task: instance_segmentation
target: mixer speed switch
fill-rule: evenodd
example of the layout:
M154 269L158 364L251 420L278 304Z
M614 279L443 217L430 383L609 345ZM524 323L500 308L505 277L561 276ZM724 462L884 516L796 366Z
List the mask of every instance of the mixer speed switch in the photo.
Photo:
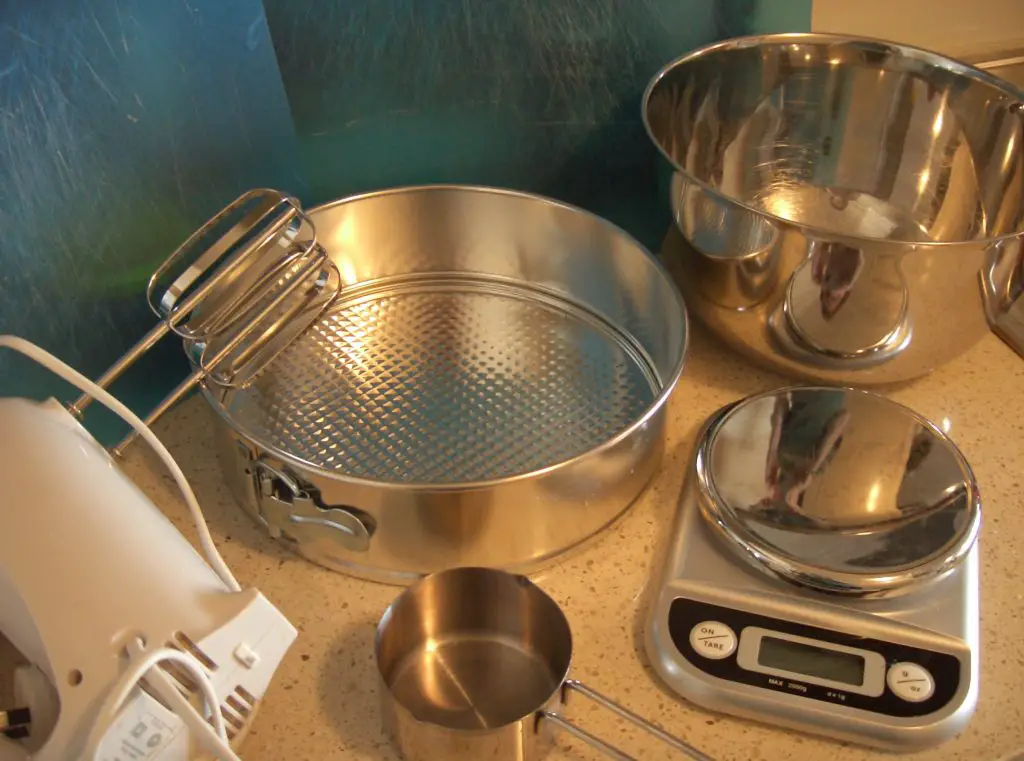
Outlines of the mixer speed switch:
M715 660L727 658L735 652L737 645L737 638L733 630L723 623L716 621L704 621L694 626L689 635L689 641L694 650L703 657Z

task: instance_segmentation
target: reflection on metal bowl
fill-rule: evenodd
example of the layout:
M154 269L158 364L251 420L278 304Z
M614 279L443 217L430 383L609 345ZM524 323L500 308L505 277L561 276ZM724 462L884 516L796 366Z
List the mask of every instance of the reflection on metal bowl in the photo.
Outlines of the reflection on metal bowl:
M927 51L875 40L816 34L790 34L740 38L699 49L667 65L650 83L643 101L645 128L667 162L669 198L677 227L666 239L663 255L675 273L690 308L728 342L781 371L825 381L868 384L901 381L925 374L969 349L1024 293L1024 127L1019 92L1002 80Z

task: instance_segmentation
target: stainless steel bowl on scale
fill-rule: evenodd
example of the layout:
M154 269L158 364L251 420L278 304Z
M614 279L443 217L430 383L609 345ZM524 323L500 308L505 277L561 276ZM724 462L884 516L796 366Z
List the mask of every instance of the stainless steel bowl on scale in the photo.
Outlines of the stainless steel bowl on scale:
M663 256L676 276L689 308L719 336L745 353L785 373L818 380L863 385L901 381L922 375L963 353L1009 313L1024 310L1024 126L1020 91L991 75L927 51L876 40L817 34L784 34L734 39L697 50L667 65L652 80L642 101L647 132L665 160L669 199L676 224L665 239Z
M979 689L979 639L978 538L982 516L979 490L967 461L943 432L907 408L867 391L797 386L747 398L713 414L699 440L689 476L681 494L669 552L657 578L646 629L646 646L655 670L672 690L701 705L765 722L877 747L902 750L930 748L963 730L975 710Z
M585 541L622 515L648 482L661 460L665 404L681 373L687 337L685 308L673 283L654 257L617 227L584 211L529 194L485 188L434 186L398 189L344 199L305 212L319 242L341 277L341 290L319 318L246 384L202 386L219 419L218 438L224 473L237 502L286 546L318 564L359 576L399 583L453 566L471 564L531 571Z

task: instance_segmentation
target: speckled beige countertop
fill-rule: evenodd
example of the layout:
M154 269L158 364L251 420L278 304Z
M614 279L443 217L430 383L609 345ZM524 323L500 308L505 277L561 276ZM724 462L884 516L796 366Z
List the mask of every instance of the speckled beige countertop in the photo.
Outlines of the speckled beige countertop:
M669 405L668 445L661 473L625 518L582 551L534 577L566 610L576 639L574 674L721 760L788 759L848 761L887 757L867 750L705 712L676 698L658 683L642 652L643 595L656 547L666 538L685 466L700 422L724 403L787 383L725 350L700 327L694 325L688 365ZM295 558L266 538L236 507L221 482L211 439L213 418L201 399L194 398L167 417L157 430L192 481L224 557L244 585L256 585L296 624L301 634L276 675L254 730L240 752L245 761L318 760L384 761L397 758L380 729L372 642L377 619L399 589L340 576ZM985 500L981 556L982 675L979 708L963 735L917 758L982 761L1008 758L1024 748L1024 576L1021 572L1024 550L1024 361L992 335L966 355L927 378L884 392L933 420L950 419L950 433L974 467ZM134 446L125 468L190 538L194 535L173 485L142 446ZM572 705L574 716L642 759L667 758L667 751L578 699ZM562 738L550 758L556 761L599 758L575 740Z

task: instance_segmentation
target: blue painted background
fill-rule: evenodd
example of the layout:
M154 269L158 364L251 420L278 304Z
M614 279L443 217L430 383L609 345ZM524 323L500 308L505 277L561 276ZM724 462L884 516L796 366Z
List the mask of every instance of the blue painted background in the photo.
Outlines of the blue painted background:
M272 186L298 194L308 206L356 191L410 183L447 181L501 185L540 192L589 208L616 221L653 248L667 225L667 214L656 195L653 152L642 131L638 102L644 85L663 63L700 44L739 34L809 28L811 0L265 0L49 0L32 3L0 0L0 331L24 335L95 377L153 323L141 298L148 271L212 213L250 186ZM135 407L144 407L174 384L185 370L179 347L169 341L142 370L115 389ZM28 363L0 354L0 393L70 398L72 393Z
M642 129L640 97L649 79L666 62L708 41L760 31L807 29L810 18L810 0L486 0L264 0L308 180L308 202L317 203L356 191L423 182L483 183L534 191L584 206L632 229L651 244L663 234L665 221L653 196L653 151Z

